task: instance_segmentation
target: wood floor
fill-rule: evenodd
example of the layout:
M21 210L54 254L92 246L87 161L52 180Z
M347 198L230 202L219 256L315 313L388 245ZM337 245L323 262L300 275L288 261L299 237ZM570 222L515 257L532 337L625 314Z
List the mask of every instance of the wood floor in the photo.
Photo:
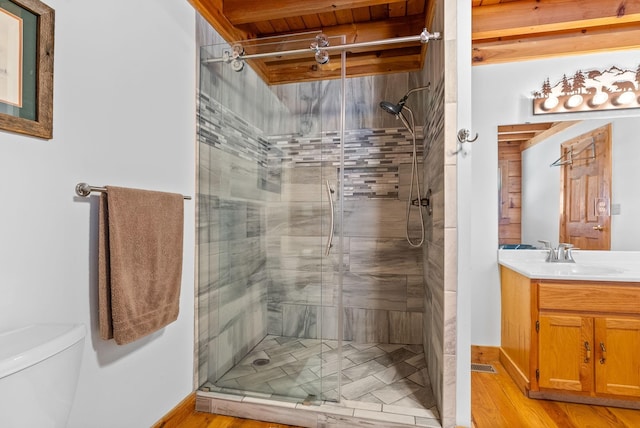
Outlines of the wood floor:
M472 419L475 428L577 428L633 428L640 427L640 410L635 410L540 400L529 399L522 394L500 363L491 362L498 372L497 374L472 372Z
M640 428L640 410L635 410L528 399L519 390L499 363L491 362L498 372L497 374L472 372L472 419L474 428ZM197 412L193 411L196 402L194 396L190 396L181 403L168 415L156 424L155 428L294 428L287 425L249 420Z
M155 424L152 428L300 428L287 425L268 422L257 421L195 411L195 393L186 398L180 403L168 414Z

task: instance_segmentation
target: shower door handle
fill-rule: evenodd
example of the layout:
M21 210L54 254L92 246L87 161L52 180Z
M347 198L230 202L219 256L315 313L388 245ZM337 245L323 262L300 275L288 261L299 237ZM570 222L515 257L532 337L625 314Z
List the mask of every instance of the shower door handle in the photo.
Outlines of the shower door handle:
M334 209L333 196L334 190L331 189L329 182L329 180L326 180L326 188L329 202L330 214L330 228L325 252L325 256L329 255L332 244L333 237L334 221Z

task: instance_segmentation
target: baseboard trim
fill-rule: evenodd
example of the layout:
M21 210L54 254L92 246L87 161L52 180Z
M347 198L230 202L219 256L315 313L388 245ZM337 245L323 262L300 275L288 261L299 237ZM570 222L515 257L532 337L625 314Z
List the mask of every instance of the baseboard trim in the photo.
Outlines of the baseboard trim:
M500 351L500 347L487 346L483 346L471 345L471 363L486 364L494 363L499 361Z
M195 411L196 396L195 392L187 396L168 413L157 422L152 428L168 428L177 427L190 415Z
M500 349L500 362L516 385L525 396L529 396L529 392L531 388L531 385L529 379L520 369L517 365L501 347Z

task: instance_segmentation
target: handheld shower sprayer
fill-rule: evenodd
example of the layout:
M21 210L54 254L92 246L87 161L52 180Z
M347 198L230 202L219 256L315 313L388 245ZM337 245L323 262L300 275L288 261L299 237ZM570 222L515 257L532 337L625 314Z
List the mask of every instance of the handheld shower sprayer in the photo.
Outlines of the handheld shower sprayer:
M398 115L401 111L404 106L404 104L401 105L400 103L396 104L394 104L388 101L381 101L379 105L385 111L389 113L394 115Z
M401 98L397 104L394 104L388 101L382 101L378 104L383 110L398 117L401 114L403 109L408 109L409 108L404 106L408 98L412 93L416 92L430 89L430 82L426 86L418 87L410 90ZM410 131L414 131L410 129Z
M425 86L419 87L409 90L396 105L388 101L381 101L379 104L380 108L402 120L403 123L412 136L413 144L413 150L411 178L410 184L408 201L406 215L406 238L410 246L415 247L421 247L424 241L424 220L422 214L422 199L420 195L420 181L418 171L415 128L414 117L412 110L404 104L412 93L430 89L430 82ZM420 214L421 238L417 243L411 240L409 236L409 223L412 206L412 199L414 184L414 178L416 186L418 209ZM411 122L410 126L402 110L408 111Z

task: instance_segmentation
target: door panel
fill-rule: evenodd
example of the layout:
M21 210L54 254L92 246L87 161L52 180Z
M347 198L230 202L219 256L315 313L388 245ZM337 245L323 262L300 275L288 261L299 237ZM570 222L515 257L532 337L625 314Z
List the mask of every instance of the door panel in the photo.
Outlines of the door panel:
M596 346L597 350L595 359L596 383L596 393L619 394L640 397L640 320L620 318L597 318L595 322L596 328Z
M592 371L593 345L592 341L593 331L593 319L578 316L562 315L540 315L539 345L539 363L540 373L539 384L540 388L546 388L573 391L588 391L592 389L593 380Z
M611 158L610 154L611 140L611 125L607 125L593 131L570 140L562 144L563 164L561 194L561 212L560 241L573 244L576 248L595 250L610 250L610 224L611 220L609 209L611 194Z

